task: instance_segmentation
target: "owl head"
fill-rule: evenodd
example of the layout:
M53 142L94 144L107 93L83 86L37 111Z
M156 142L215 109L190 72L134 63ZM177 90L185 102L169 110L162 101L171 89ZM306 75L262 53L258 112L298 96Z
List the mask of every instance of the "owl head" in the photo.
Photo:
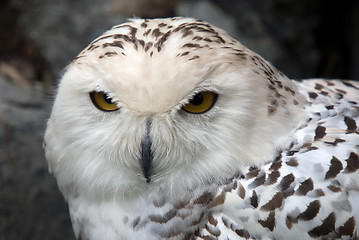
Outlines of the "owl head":
M277 150L290 145L289 134L305 116L302 110L304 101L291 81L259 56L229 36L222 30L202 21L189 18L171 18L150 20L134 19L114 27L95 40L72 61L61 79L45 135L46 155L50 170L55 176L64 195L79 194L101 197L119 197L126 198L160 193L169 197L188 192L201 185L220 183L250 166L256 166L273 159Z

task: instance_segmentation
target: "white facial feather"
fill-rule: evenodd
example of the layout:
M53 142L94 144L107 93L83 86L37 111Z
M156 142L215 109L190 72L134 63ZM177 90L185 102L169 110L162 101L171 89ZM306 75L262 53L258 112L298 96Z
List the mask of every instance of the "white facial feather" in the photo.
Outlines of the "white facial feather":
M207 181L223 181L227 175L233 173L233 166L244 168L251 165L256 166L271 159L277 148L287 147L285 141L277 138L292 128L303 118L301 106L295 106L291 101L303 102L300 96L292 96L289 92L282 98L289 102L283 106L279 103L275 113L270 113L267 106L261 103L267 102L271 94L268 77L264 72L258 72L252 60L253 57L268 70L274 79L289 88L294 88L289 80L254 53L250 51L221 31L207 24L188 19L169 21L172 31L164 40L158 40L168 29L155 28L162 20L148 22L146 27L141 26L143 20L135 19L130 23L115 27L96 40L70 65L61 81L45 139L48 145L47 157L62 189L89 192L102 192L110 196L146 194L154 189L172 194L182 189L188 189ZM152 122L150 135L153 141L152 150L154 155L152 183L147 184L142 175L139 161L141 142L148 119ZM218 93L218 100L213 108L209 112L202 114L191 114L180 109L194 94L204 90L208 90ZM94 107L89 97L90 91L102 91L108 93L121 109L115 112L103 112ZM200 25L200 29L172 30L187 24L188 20ZM162 35L157 36L156 29L160 29ZM260 145L261 151L254 150ZM149 28L153 31L145 35Z

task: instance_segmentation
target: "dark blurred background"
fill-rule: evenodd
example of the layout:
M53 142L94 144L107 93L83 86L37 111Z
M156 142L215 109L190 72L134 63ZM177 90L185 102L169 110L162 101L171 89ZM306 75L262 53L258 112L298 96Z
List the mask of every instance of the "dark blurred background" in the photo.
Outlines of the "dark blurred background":
M181 0L40 0L0 0L0 203L0 240L37 239L74 239L66 205L53 178L48 174L42 148L42 138L58 78L61 74L62 70L89 42L112 26L123 22L129 17L155 17L188 16L202 19L224 29L241 42L267 59L290 78L335 78L359 80L359 1L297 0L198 0L191 1Z

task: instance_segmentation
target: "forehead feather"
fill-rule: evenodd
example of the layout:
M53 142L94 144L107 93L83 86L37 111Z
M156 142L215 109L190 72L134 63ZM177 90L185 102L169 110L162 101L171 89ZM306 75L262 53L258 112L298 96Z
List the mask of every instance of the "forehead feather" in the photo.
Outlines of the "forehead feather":
M126 23L114 27L95 40L75 58L72 65L82 65L81 67L91 66L101 72L102 76L98 81L113 95L130 108L139 111L144 109L150 112L161 112L168 111L179 103L182 99L190 94L203 79L207 72L216 65L231 61L235 58L245 58L247 51L241 44L231 38L223 31L207 23L198 20L187 18L173 18L171 19L157 19L153 20L139 19L133 19Z

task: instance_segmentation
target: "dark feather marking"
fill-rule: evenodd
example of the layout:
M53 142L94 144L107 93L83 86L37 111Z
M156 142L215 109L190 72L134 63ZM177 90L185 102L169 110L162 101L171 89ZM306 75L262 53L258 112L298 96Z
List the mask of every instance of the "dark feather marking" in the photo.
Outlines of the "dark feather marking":
M155 200L153 201L153 205L158 208L160 208L164 206L166 202L164 198L160 200Z
M271 172L268 176L267 180L265 184L268 185L270 185L276 183L278 178L280 177L280 172L277 170L275 170Z
M359 90L359 88L355 86L349 82L344 80L341 80L341 82L345 85L349 87L355 88L355 89Z
M253 189L252 195L250 199L251 205L255 208L259 207L258 206L258 198L256 193Z
M275 212L273 211L271 212L270 212L268 217L266 218L268 219L263 220L259 219L258 222L259 223L264 227L268 228L271 231L273 231L275 226Z
M248 187L251 188L255 188L264 184L266 179L266 175L265 172L260 172L258 176L254 179L255 180L251 182L253 183L250 183Z
M168 37L171 35L171 31L168 31L155 43L154 48L155 46L158 50L158 52L160 52L163 44L166 40L167 42Z
M235 232L237 235L246 239L249 239L250 237L250 235L248 231L244 229L236 229Z
M249 179L256 177L259 173L261 171L258 169L254 169L250 171L246 174L246 178Z
M122 49L124 49L123 44L123 42L121 41L114 41L110 43L105 43L101 46L104 48L108 47L109 46L114 47L118 47Z
M340 172L343 168L343 166L340 160L338 160L334 155L331 160L331 164L330 167L325 176L325 179L328 179L336 177Z
M168 222L169 221L174 217L176 216L177 211L174 209L169 210L167 213L166 212L163 216L158 214L154 215L149 215L149 219L153 222L159 223L163 224Z
M210 203L209 208L215 207L224 203L226 198L226 192L224 191L222 191L222 193L213 199L214 200Z
M344 121L347 126L347 132L350 133L355 133L356 129L357 129L356 122L354 119L347 116L345 116L344 119Z
M149 35L152 30L150 29L147 30L147 31L143 33L144 38L145 37Z
M326 128L322 126L318 126L315 130L315 135L314 140L318 140L323 138L326 134Z
M325 87L323 85L316 83L315 88L315 89L320 90L321 90Z
M204 192L202 195L195 200L194 199L194 204L208 204L211 200L212 202L213 197L211 193L207 192Z
M243 199L244 199L246 195L246 191L244 187L241 185L240 185L237 191L238 191L238 195Z
M295 167L298 166L298 162L296 158L294 157L289 160L290 161L284 162L289 166Z
M338 232L340 237L343 236L353 236L355 228L355 220L353 216L347 220L340 228L339 226Z
M271 165L269 169L269 170L273 171L274 170L279 170L281 168L282 164L281 158L281 154L279 153L272 164Z
M323 220L323 223L309 231L308 234L313 238L318 238L322 236L324 236L335 230L335 224L336 220L335 213L333 212L330 214L329 214L327 218Z
M315 99L318 97L318 94L314 92L310 92L308 93L310 98Z
M282 192L278 192L272 197L273 198L260 208L260 209L264 211L272 211L282 206L283 200L283 194Z
M197 55L193 56L192 58L188 59L189 61L201 58Z
M316 189L315 191L316 197L320 197L325 196L325 194L323 190L321 189Z
M213 239L217 239L219 237L221 233L220 229L214 227L210 225L206 224L205 227L205 228L209 233L215 237L217 237L217 238L213 238ZM208 236L204 236L206 237ZM211 235L210 237L212 237ZM205 239L207 238L203 238ZM210 239L209 237L208 239Z
M321 205L319 201L320 200L313 200L308 206L306 210L298 215L298 219L300 220L307 221L311 220L315 217L316 217L319 212Z
M308 179L302 182L297 190L297 194L299 195L303 195L304 196L310 191L314 189L314 185L312 180L313 179L309 178Z
M137 218L133 220L132 225L132 226L134 230L140 221L140 217L137 217Z
M330 190L333 192L341 192L341 188L333 185L329 185L328 188Z
M346 158L347 165L345 169L345 172L350 173L357 171L359 168L359 158L358 154L357 154L353 152L351 152L349 157L348 158L347 160Z
M144 49L146 53L153 45L153 43L151 42L147 42L145 45Z
M210 215L208 220L211 225L217 226L218 222L212 215Z
M339 138L336 138L334 142L323 141L325 142L323 143L330 145L335 146L339 143L345 142L347 141Z
M283 191L284 191L289 188L290 185L295 179L294 175L291 173L289 174L284 177L283 178L280 183L281 184L279 184L282 190Z
M158 37L164 34L159 30L161 29L157 28L152 31L152 36L154 37Z

